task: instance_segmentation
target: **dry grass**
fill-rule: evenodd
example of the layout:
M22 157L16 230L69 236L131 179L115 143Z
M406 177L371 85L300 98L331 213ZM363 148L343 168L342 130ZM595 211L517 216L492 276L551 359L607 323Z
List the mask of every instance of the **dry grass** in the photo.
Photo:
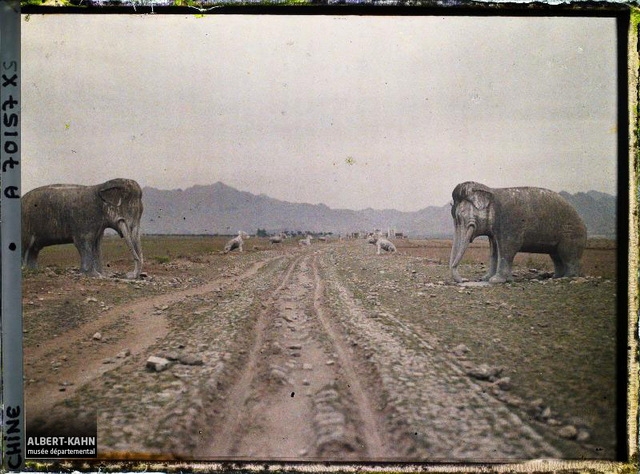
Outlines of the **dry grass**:
M166 263L178 258L196 258L203 255L222 252L225 244L231 237L197 236L144 236L142 244L146 268L155 263ZM582 274L614 279L617 270L616 241L604 239L593 239L588 242L582 261ZM452 244L450 240L423 240L399 239L394 242L399 251L404 254L428 259L443 264L448 264ZM68 244L44 248L39 256L39 265L62 268L79 266L79 257L74 245ZM109 235L103 242L103 258L106 266L123 271L132 266L131 256L123 240ZM543 271L553 271L553 265L549 256L544 254L519 253L513 264ZM489 258L488 241L476 241L470 245L462 260L461 264L487 263ZM261 251L274 247L267 238L253 237L245 241L245 251ZM279 246L297 245L297 239L288 239ZM325 245L318 242L313 245Z
M606 278L615 278L617 270L617 262L616 241L604 239L590 239L584 252L582 260L582 273L591 276L600 276ZM450 240L412 240L407 239L395 241L395 246L403 253L432 260L446 265L449 261L452 243ZM514 261L514 265L532 268L542 271L553 271L553 264L549 256L545 254L518 253ZM489 259L489 248L488 241L481 241L471 243L462 260L461 264L487 263Z

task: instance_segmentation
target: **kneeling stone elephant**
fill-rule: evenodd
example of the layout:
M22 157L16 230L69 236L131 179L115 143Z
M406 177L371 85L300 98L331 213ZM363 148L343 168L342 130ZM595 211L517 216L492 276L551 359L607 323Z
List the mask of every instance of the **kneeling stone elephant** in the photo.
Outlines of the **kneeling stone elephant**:
M143 210L141 189L136 181L118 178L93 186L58 184L45 186L31 190L22 197L22 251L23 265L29 268L36 268L38 255L41 249L47 246L69 243L73 243L79 252L81 259L80 270L92 276L100 276L102 272L101 243L105 229L110 228L115 230L125 241L134 258L135 266L134 271L127 274L127 278L139 278L142 269L143 261L140 237L140 222Z
M512 280L512 263L517 252L545 253L550 255L555 267L554 277L570 277L579 275L580 259L586 244L587 234L586 227L575 209L559 194L546 189L531 187L518 187L493 189L475 182L464 182L456 186L452 193L453 203L451 211L454 221L455 231L450 263L453 278L457 282L463 282L457 268L469 244L477 237L483 235L488 236L490 244L490 261L489 270L482 280L497 283Z

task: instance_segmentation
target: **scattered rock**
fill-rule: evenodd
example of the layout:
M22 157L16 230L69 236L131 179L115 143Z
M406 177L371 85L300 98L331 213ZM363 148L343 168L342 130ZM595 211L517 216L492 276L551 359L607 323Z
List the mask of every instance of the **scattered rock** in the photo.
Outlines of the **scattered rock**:
M159 354L158 358L159 357L166 359L172 362L178 361L180 357L180 354L173 352L162 352L164 353Z
M328 411L324 412L317 412L314 418L314 422L320 427L325 426L345 423L345 418L344 414L338 411Z
M529 403L529 407L533 410L538 411L536 412L541 412L544 406L544 401L540 398L536 399L535 399Z
M586 429L591 428L590 424L587 421L580 417L576 416L572 416L567 420L567 424L570 424L577 427L578 428L582 428Z
M458 344L452 351L452 353L458 357L462 357L463 356L467 353L469 352L469 348L466 345L462 344Z
M125 349L121 351L115 357L120 359L128 357L131 353L130 349Z
M500 390L507 391L511 389L512 387L511 381L510 377L504 377L497 380L496 380L495 384Z
M203 365L203 359L196 356L190 355L181 355L178 360L181 364L185 365L196 366Z
M314 398L315 403L318 404L329 402L336 400L339 398L338 392L335 389L329 388L318 392Z
M491 285L489 282L483 281L476 282L474 281L466 281L468 282L463 282L458 284L459 286L466 287L487 287Z
M552 413L550 407L546 406L539 415L539 418L543 420L548 420L551 416Z
M580 442L585 442L589 440L590 438L590 434L588 431L584 430L580 430L577 435L576 440Z
M96 332L92 337L93 340L97 340L98 341L102 340L102 336L100 332Z
M282 353L283 349L280 343L276 341L275 341L271 343L272 352L275 354L280 354Z
M562 438L569 439L574 439L576 438L578 434L578 430L572 425L567 425L559 429L558 433Z
M165 370L170 367L171 362L165 358L153 356L150 356L146 362L146 367L156 372L160 372Z
M468 375L479 380L487 380L491 381L497 377L502 373L503 369L500 367L491 367L486 364L482 364L478 366L467 371L467 375Z
M286 370L280 367L276 366L272 366L270 372L270 377L277 382L284 384L290 383L289 382L287 375Z

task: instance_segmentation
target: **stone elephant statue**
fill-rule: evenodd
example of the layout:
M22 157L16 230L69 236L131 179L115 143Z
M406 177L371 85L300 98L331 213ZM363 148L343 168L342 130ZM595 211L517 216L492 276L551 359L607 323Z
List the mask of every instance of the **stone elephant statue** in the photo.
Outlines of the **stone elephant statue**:
M456 186L452 193L453 203L451 211L454 222L455 230L450 260L452 275L456 282L463 282L457 268L469 244L477 237L483 235L488 236L490 244L490 260L489 269L483 280L494 284L512 280L512 263L517 252L545 253L549 254L555 266L554 277L570 277L579 275L580 260L587 240L586 227L576 210L558 193L546 189L531 187L491 188L477 182L464 182Z
M143 259L140 236L140 222L143 210L141 188L136 181L118 178L93 186L62 184L48 185L31 190L22 197L22 253L23 265L29 268L36 268L38 255L41 249L48 246L73 242L81 256L80 271L92 276L101 276L102 270L101 243L105 229L110 228L115 230L125 241L134 258L135 269L127 274L127 278L139 278L142 269Z

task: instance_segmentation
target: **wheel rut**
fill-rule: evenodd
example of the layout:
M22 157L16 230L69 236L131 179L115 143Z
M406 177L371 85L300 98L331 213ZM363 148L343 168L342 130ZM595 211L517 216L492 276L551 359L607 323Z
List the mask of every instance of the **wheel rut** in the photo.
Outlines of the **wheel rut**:
M368 392L359 381L360 377L351 356L348 351L346 343L339 335L338 330L332 323L325 309L326 305L324 294L324 284L319 274L317 264L317 256L314 256L312 265L315 284L314 299L314 311L324 330L331 339L339 358L344 375L349 382L350 392L353 397L359 412L359 417L362 423L362 432L365 439L366 453L367 458L387 458L391 451L387 446L383 438L383 427L376 412L373 408Z
M357 460L387 457L389 449L384 439L380 418L368 397L366 388L362 384L354 361L324 305L324 284L317 268L317 254L307 251L293 260L268 297L263 299L263 309L255 325L255 338L246 363L235 385L227 392L223 423L200 449L199 455L209 459L330 460Z
M52 407L57 403L72 396L76 390L108 370L114 370L124 359L115 358L111 364L103 364L104 359L114 356L119 350L127 348L133 355L143 352L143 350L168 334L168 327L166 319L162 313L158 314L157 308L170 306L194 296L203 295L224 288L233 288L245 280L253 277L274 258L270 258L255 263L244 272L231 278L219 278L200 286L138 300L99 314L95 320L80 327L66 332L58 338L41 343L38 347L24 349L27 376L37 375L41 382L35 385L27 385L26 400L30 419L46 417ZM114 349L114 344L104 344L91 338L94 334L119 323L127 322L120 325L121 338L116 345L122 349ZM50 369L50 359L66 353L72 353L77 356L64 361L53 373ZM64 390L60 390L60 381L65 383Z
M322 269L330 285L329 294L342 306L339 320L346 340L357 346L379 380L378 392L384 399L388 409L388 429L405 459L439 461L508 461L542 456L551 458L560 456L560 452L548 442L527 422L469 378L463 369L447 352L440 349L438 341L429 334L419 332L393 315L381 305L375 310L368 310L340 280L331 263L323 262Z
M231 390L227 398L231 401L222 410L225 414L223 424L214 436L212 447L206 446L201 450L201 455L207 457L230 457L238 440L238 434L243 420L244 408L247 403L251 384L256 375L256 368L259 362L264 344L265 332L268 323L269 309L280 292L286 285L297 263L301 257L299 257L290 264L276 289L268 300L263 303L263 309L259 316L254 329L255 340L249 352L248 359L240 377Z

